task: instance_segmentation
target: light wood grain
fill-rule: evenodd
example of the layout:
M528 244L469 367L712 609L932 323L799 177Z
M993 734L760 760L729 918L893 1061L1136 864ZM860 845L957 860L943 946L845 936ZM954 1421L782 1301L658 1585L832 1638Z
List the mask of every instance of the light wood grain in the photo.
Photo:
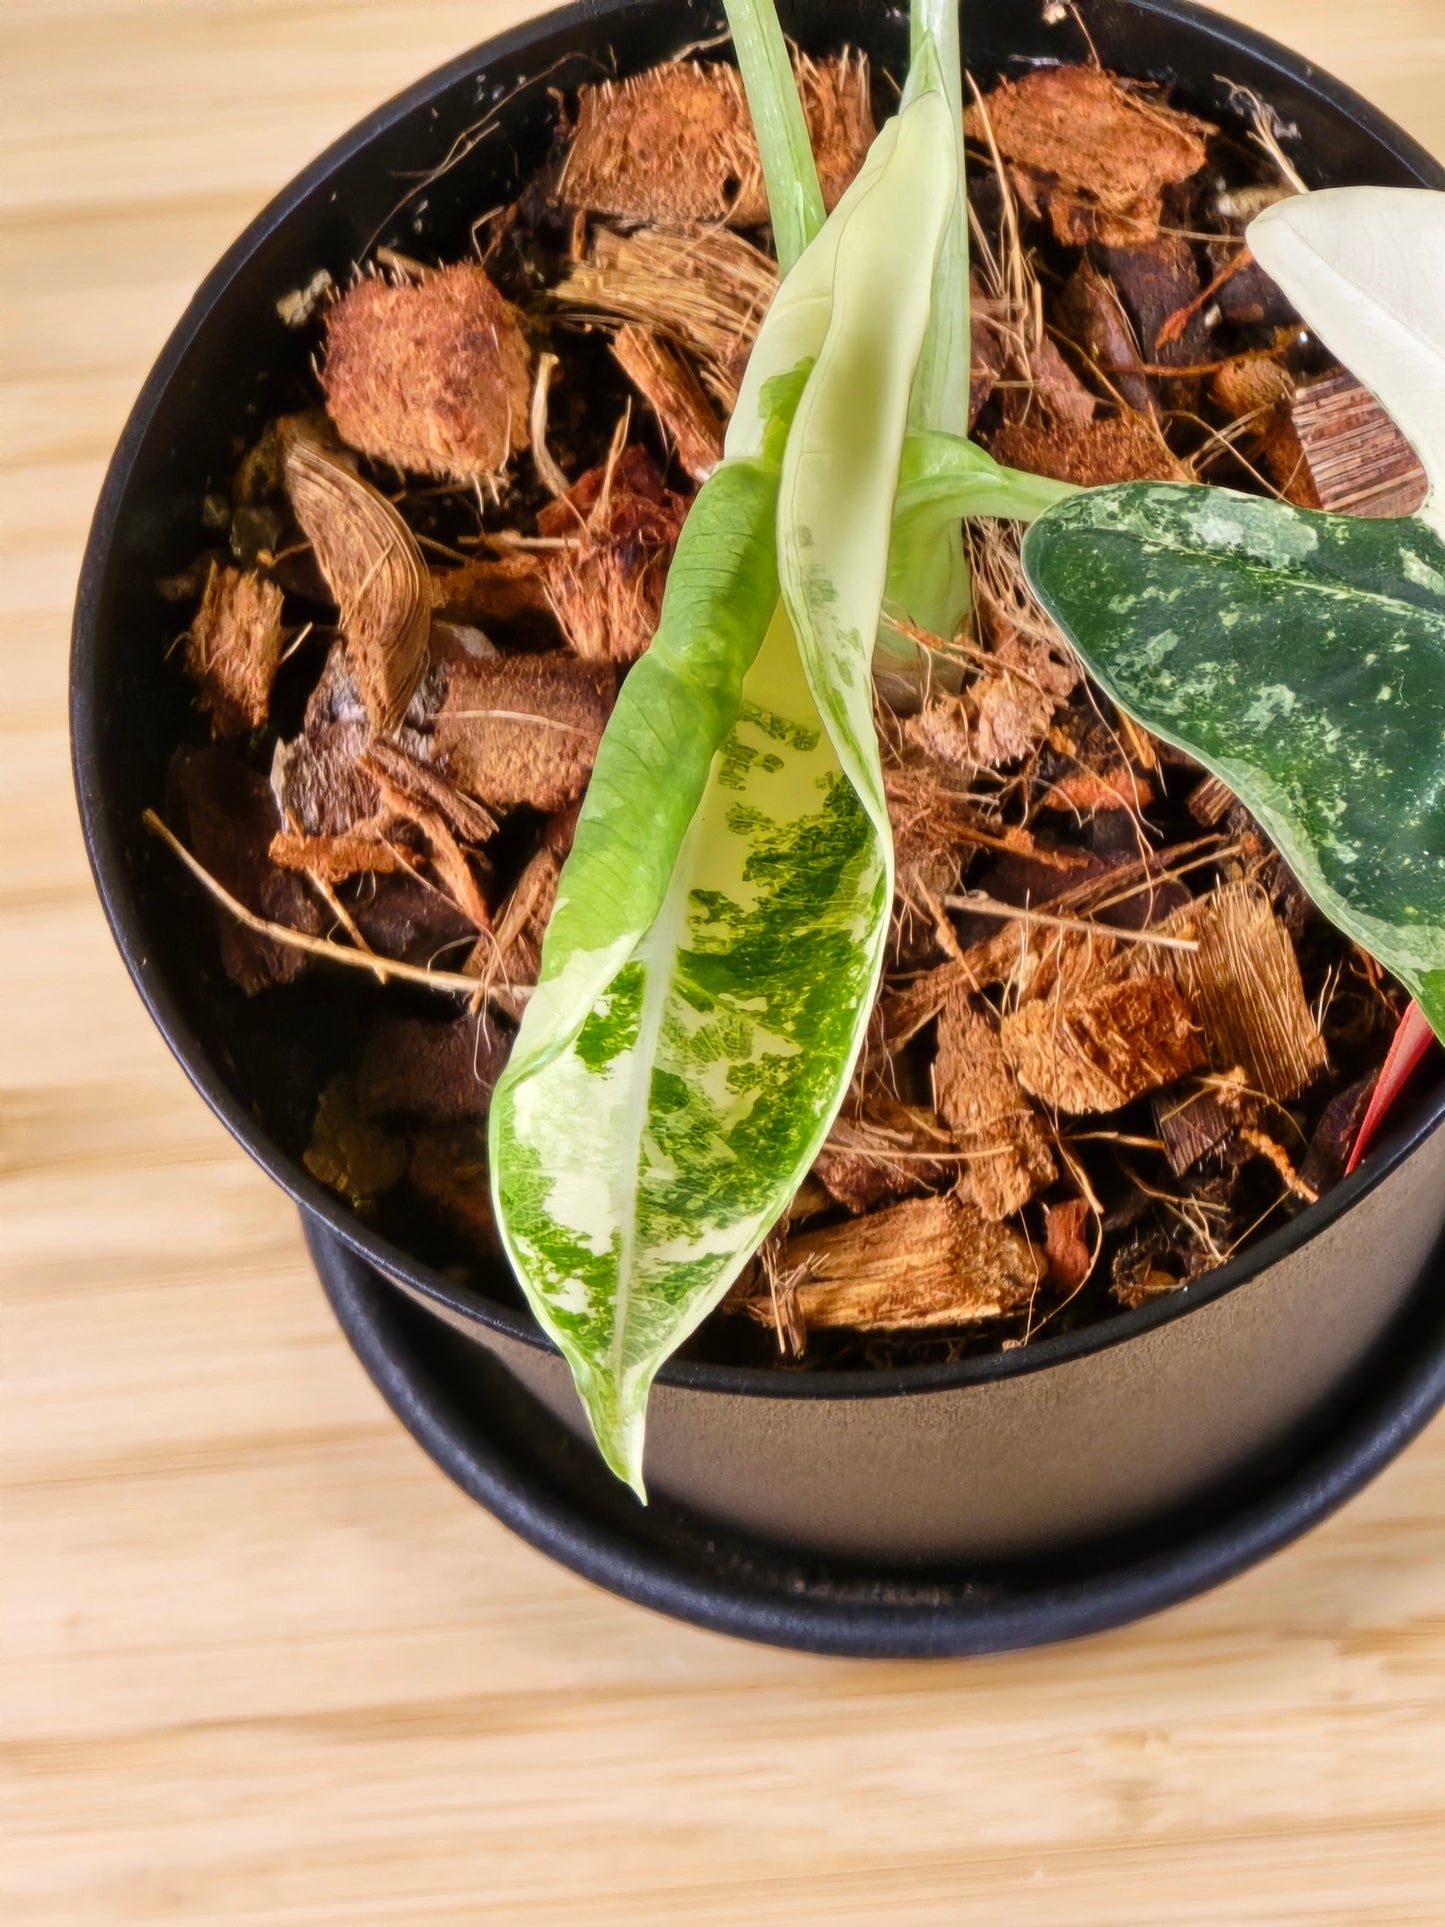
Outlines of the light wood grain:
M3 80L3 679L0 683L4 1022L0 1029L4 1178L3 1919L52 1927L416 1927L416 1923L979 1923L1029 1927L1422 1927L1445 1914L1445 1424L1309 1541L1217 1593L1145 1626L1065 1650L981 1663L891 1666L817 1662L750 1648L669 1624L590 1589L513 1540L437 1475L383 1408L330 1322L289 1209L189 1091L130 990L95 906L69 799L64 712L66 628L78 557L104 462L144 372L201 274L272 190L377 100L533 6L521 0L8 0L0 33ZM1440 0L1235 0L1232 12L1302 48L1445 152L1445 4Z

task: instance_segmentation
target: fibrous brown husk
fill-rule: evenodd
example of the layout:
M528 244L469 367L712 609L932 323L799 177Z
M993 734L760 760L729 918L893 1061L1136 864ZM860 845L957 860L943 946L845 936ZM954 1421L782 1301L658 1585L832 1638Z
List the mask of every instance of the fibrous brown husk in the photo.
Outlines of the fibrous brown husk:
M384 798L399 815L420 823L428 813L437 812L462 841L483 846L495 835L498 825L492 814L472 798L462 793L436 767L397 743L378 738L369 743L358 759L361 770L376 782Z
M197 705L211 716L213 731L220 736L240 735L266 722L271 688L281 656L283 595L278 587L253 571L222 567L212 562L186 638L185 667L197 684Z
M680 353L658 335L631 323L619 328L612 347L618 363L653 410L683 469L699 483L704 480L722 457L723 429L715 408L692 369Z
M457 785L492 809L508 809L525 803L544 811L559 810L582 795L615 697L615 675L609 666L582 662L569 655L502 657L473 666L453 668L446 697L435 727L435 746Z
M1000 153L1012 164L1015 184L1024 203L1048 208L1058 240L1077 245L1092 239L1125 243L1150 236L1159 225L1162 188L1195 175L1206 164L1206 139L1216 130L1144 93L1127 90L1116 78L1094 67L1075 66L1037 69L1016 81L1004 81L964 116L968 136L984 140L990 127Z
M1046 426L1037 421L1005 422L994 432L989 445L995 459L1009 466L1089 487L1131 480L1188 481L1189 473L1170 451L1151 417L1124 411L1112 418Z
M270 844L283 826L271 785L220 744L176 758L171 777L185 819L186 841L198 861L225 888L253 913L311 936L321 935L322 917L313 894L297 875L277 868L269 859ZM310 960L302 951L275 942L243 926L218 905L216 922L223 965L228 976L250 996L273 985L290 984L306 969Z
M621 82L604 82L580 89L576 132L556 193L570 205L629 220L660 223L725 222L749 228L768 220L768 203L756 141L740 77L732 65L682 61L657 67ZM797 61L796 72L826 203L831 209L855 174L874 138L868 63L861 55L821 62Z
M787 1239L776 1263L805 1329L900 1330L962 1325L994 1319L1025 1306L1044 1275L1043 1260L1015 1230L989 1222L974 1208L949 1195L912 1200L833 1226L799 1232ZM775 1323L770 1293L729 1302L764 1324Z
M286 480L294 511L337 602L348 662L373 727L385 731L397 727L425 669L431 618L431 582L414 536L392 504L336 456L302 434L287 439Z
M681 347L698 368L704 385L727 414L736 406L739 386L759 323L778 289L777 263L742 236L723 228L693 225L676 230L648 228L625 234L603 226L594 234L589 258L551 291L551 298L563 307L605 321L634 322Z
M1116 1110L1147 1092L1173 1082L1202 1066L1206 1060L1190 1010L1170 976L1143 975L1091 988L1069 1000L1037 999L1003 1018L1000 1033L1004 1052L1024 1088L1053 1109L1074 1115Z
M1055 1165L1038 1118L1024 1097L992 1024L956 988L948 995L938 1019L937 1052L933 1069L934 1097L938 1113L951 1128L957 1144L970 1158L959 1186L960 1195L974 1203L986 1218L996 1221L1012 1215L1056 1178Z
M514 311L478 264L460 263L415 282L396 287L376 277L363 278L327 314L327 356L322 377L329 413L343 439L374 461L463 484L501 472L512 454L528 447L532 360Z
M646 449L632 444L615 460L585 473L564 498L549 504L537 517L540 534L567 543L565 547L541 553L547 597L568 643L578 656L592 662L632 662L643 653L657 628L668 566L687 511L687 501L666 487Z
M1251 1089L1282 1103L1298 1097L1328 1065L1328 1053L1306 999L1295 947L1262 888L1247 883L1226 885L1170 919L1169 927L1195 936L1199 947L1195 952L1173 953L1173 968L1202 1029L1211 1060L1222 1072L1240 1066Z
M1269 354L1251 353L1229 358L1210 378L1210 397L1233 421L1249 416L1263 416L1291 407L1295 393L1295 381L1284 362Z
M936 1190L953 1184L959 1166L949 1156L953 1147L934 1117L891 1096L887 1091L875 1086L857 1092L835 1121L824 1148L812 1170L831 1196L856 1215L922 1191Z
M1320 506L1331 512L1381 518L1401 517L1418 512L1429 490L1428 479L1411 446L1375 398L1352 375L1342 372L1301 389L1294 401L1291 423Z

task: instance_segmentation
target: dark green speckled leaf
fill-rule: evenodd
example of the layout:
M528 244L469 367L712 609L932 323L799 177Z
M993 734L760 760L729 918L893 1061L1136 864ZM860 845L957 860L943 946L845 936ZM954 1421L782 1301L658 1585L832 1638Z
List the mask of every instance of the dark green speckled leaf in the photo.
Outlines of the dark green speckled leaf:
M1421 520L1377 521L1315 514L1223 490L1130 484L1081 495L1051 510L1028 531L1023 555L1030 582L1109 695L1145 727L1191 754L1235 790L1272 837L1319 908L1409 986L1437 1033L1445 1037L1445 542Z

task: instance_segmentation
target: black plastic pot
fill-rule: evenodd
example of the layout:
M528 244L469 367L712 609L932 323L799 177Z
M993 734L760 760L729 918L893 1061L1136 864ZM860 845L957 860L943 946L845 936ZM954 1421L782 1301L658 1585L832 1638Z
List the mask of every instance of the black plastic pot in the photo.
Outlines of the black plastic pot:
M139 823L144 806L157 805L188 698L163 665L163 642L176 617L157 597L155 577L186 565L197 546L203 495L223 478L266 400L300 370L301 346L277 321L276 299L327 266L338 279L379 239L411 252L461 255L474 216L506 200L547 149L554 110L551 93L610 69L633 72L719 30L715 7L672 0L594 0L506 35L417 84L345 137L269 207L205 282L149 378L111 463L85 557L75 623L71 689L75 774L88 851L116 940L151 1014L204 1098L308 1216L414 1299L482 1345L572 1429L581 1421L566 1372L498 1277L494 1294L459 1285L373 1233L302 1167L307 1099L345 1054L371 993L320 972L286 995L248 1003L223 979L193 893ZM1445 1223L1445 1097L1434 1091L1348 1182L1226 1267L1170 1298L1083 1333L948 1367L811 1377L673 1364L654 1393L646 1470L654 1493L757 1538L860 1560L995 1558L1053 1549L1181 1517L1270 1452L1318 1438L1378 1364ZM1227 119L1230 82L1254 89L1294 130L1290 151L1313 186L1368 182L1445 187L1445 171L1349 91L1275 45L1179 0L1097 0L1083 12L1102 61L1124 73L1172 82L1182 105ZM969 9L967 59L982 83L1031 61L1082 57L1077 27L1043 25L1039 0L980 0ZM906 12L867 0L799 0L781 11L808 52L863 45L881 70L902 71Z

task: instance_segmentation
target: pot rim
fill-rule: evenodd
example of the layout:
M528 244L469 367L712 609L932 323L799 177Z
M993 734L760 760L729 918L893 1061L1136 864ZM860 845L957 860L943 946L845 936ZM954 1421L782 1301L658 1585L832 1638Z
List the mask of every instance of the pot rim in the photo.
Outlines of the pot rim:
M251 222L202 281L150 371L122 431L98 497L81 566L72 629L69 712L73 777L87 858L112 936L145 1007L194 1088L248 1154L310 1218L318 1220L375 1269L426 1301L498 1336L547 1353L556 1350L532 1319L453 1281L363 1224L342 1200L273 1142L202 1050L153 953L122 849L127 827L116 824L98 784L100 704L96 673L100 602L132 470L162 398L215 309L244 277L259 249L335 171L364 147L456 85L551 34L612 24L624 33L632 0L577 0L482 42L414 82L353 126L290 181ZM856 1399L945 1391L1041 1371L1111 1349L1204 1308L1289 1256L1390 1176L1445 1120L1444 1078L1411 1118L1388 1133L1356 1172L1236 1257L1168 1296L1078 1331L1034 1339L1024 1348L947 1363L851 1371L721 1366L671 1359L657 1375L659 1386L747 1397ZM1244 52L1347 117L1426 185L1445 190L1445 165L1354 91L1272 39L1186 0L1125 0L1130 10L1174 23L1223 52Z

